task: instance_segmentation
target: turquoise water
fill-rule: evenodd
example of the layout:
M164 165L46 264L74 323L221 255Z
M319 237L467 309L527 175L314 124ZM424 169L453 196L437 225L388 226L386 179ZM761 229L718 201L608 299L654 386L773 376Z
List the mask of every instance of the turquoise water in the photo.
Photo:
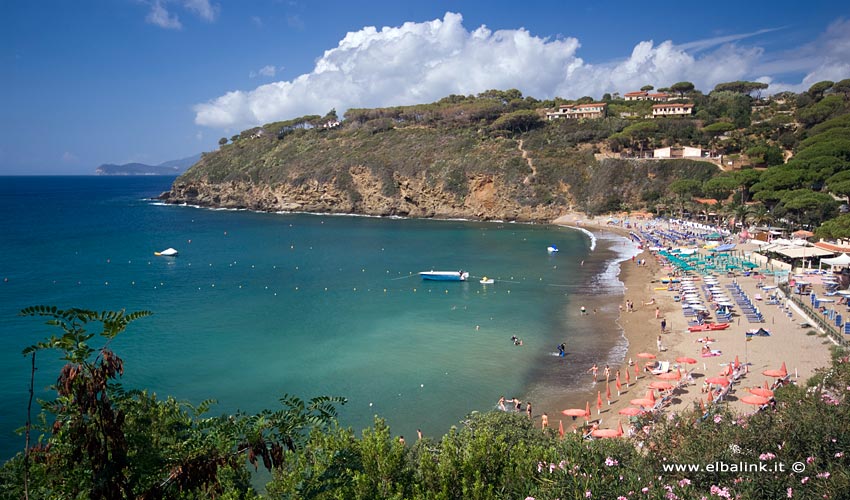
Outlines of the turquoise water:
M301 396L340 395L350 400L342 409L342 422L358 429L370 424L375 413L387 418L396 434L413 435L417 428L430 435L441 435L471 411L491 409L499 396L542 396L553 384L566 391L582 388L576 372L551 353L565 339L572 349L571 366L609 355L622 345L619 333L576 317L578 297L621 293L612 264L619 252L617 239L603 239L592 253L588 236L578 231L551 226L225 211L160 205L146 199L168 189L172 178L46 177L0 177L0 208L3 214L0 244L0 358L6 373L0 380L0 456L8 457L23 447L23 440L11 431L24 424L29 368L20 350L53 332L38 319L17 317L19 309L36 304L103 309L152 310L154 315L136 322L114 342L113 348L125 361L124 385L196 402L209 398L219 400L212 413L274 408L283 392ZM429 269L469 271L472 276L496 278L496 284L423 282L415 273ZM35 383L42 392L56 378L58 362L43 358ZM171 246L181 251L177 258L154 257L153 252ZM562 251L548 256L545 248L555 243ZM524 346L513 346L511 335L522 337Z

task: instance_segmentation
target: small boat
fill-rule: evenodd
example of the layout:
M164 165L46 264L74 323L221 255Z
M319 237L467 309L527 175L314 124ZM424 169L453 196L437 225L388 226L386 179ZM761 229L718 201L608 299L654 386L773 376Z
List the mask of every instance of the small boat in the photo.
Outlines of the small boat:
M459 271L435 271L420 272L419 274L423 280L448 281L466 281L469 275L469 272Z
M551 253L555 253L559 251L559 250L555 245L551 245L547 247L547 252Z
M729 328L730 324L728 323L707 323L699 325L694 325L687 328L691 332L697 332L706 331L721 330Z
M487 278L485 275L479 282L482 284L494 284L495 280L491 278Z
M178 251L173 248L168 248L157 253L156 251L154 254L156 256L166 256L168 257L173 256L177 256L178 255Z

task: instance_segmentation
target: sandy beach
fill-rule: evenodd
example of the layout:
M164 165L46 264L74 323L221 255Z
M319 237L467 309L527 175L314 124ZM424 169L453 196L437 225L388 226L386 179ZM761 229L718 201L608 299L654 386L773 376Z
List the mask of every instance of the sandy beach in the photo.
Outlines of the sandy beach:
M706 401L703 385L705 378L718 376L737 358L744 366L745 374L734 384L724 403L738 413L754 412L756 408L741 401L741 397L751 395L747 389L773 383L776 379L762 374L763 370L778 369L784 361L792 382L803 384L814 371L829 364L831 341L823 336L810 334L811 327L800 326L809 320L798 312L787 313L778 305L759 303L764 319L764 323L750 323L745 317L733 316L729 329L706 332L688 332L688 320L683 313L681 304L674 300L675 292L667 290L660 280L667 277L672 268L665 268L660 260L647 249L633 260L621 263L620 279L626 288L618 322L629 343L628 351L620 366L611 366L610 390L611 396L609 405L603 363L599 365L598 381L588 392L567 394L556 404L557 408L539 408L548 414L550 425L557 426L562 419L565 429L585 423L583 418L573 419L560 413L567 408L583 408L590 403L592 420L599 420L602 428L616 427L618 422L628 424L628 417L617 413L630 405L630 400L645 397L650 383L660 379L642 369L649 359L639 358L638 353L654 354L657 360L668 361L672 371L691 372L692 382L676 390L663 412L675 412ZM606 224L607 218L588 219L584 214L572 213L556 219L555 224L580 227L596 232L609 231L628 237L629 230ZM763 294L758 277L740 275L733 277L718 274L719 285L724 288L734 280L750 298ZM707 335L713 338L710 349L720 351L720 355L705 357L701 355L702 344L696 340ZM748 341L746 331L760 326L769 331L770 337L753 337ZM697 360L696 364L677 363L676 358L687 357ZM621 387L619 395L615 384L615 373L620 370ZM601 394L602 410L597 410L597 398ZM772 277L762 277L764 284L772 284ZM633 312L628 310L625 301L633 302ZM630 360L639 367L637 380L634 366L629 365ZM628 369L630 382L627 387L625 373ZM661 319L667 324L663 334L661 328ZM659 334L663 351L658 349ZM588 382L592 382L592 374L587 374ZM655 398L660 398L659 391L654 391ZM581 371L590 367L575 367ZM637 265L643 259L646 265Z

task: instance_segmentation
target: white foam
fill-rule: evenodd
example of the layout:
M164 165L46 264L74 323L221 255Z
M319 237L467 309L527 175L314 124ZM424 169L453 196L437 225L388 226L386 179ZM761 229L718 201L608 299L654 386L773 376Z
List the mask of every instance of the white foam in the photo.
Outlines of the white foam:
M582 227L567 225L561 225L559 226L577 230L587 235L590 240L590 251L594 251L596 247L597 239L596 235L592 232Z

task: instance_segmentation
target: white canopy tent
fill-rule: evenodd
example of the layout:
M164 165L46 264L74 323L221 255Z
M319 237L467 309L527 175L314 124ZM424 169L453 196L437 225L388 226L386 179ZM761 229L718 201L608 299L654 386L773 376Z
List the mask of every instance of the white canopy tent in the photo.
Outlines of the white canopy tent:
M821 264L826 264L832 266L832 268L841 267L850 267L850 257L847 253L843 253L837 257L831 258L824 258L820 260Z

